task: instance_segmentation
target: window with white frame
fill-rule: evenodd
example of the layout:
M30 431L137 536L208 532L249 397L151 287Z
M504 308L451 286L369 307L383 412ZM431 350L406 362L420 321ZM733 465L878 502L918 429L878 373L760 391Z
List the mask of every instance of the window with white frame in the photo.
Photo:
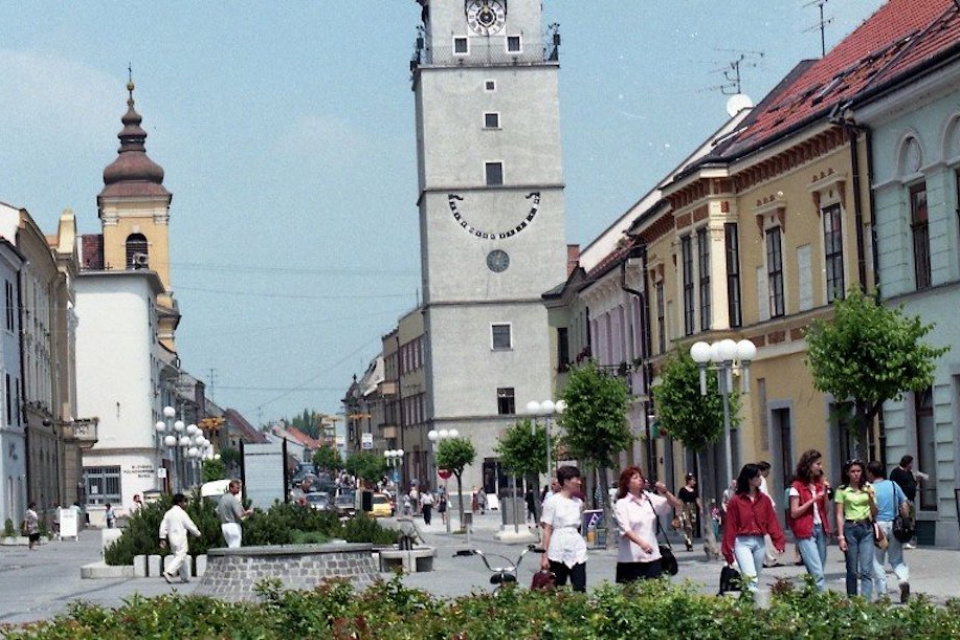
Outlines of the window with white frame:
M909 192L911 216L911 225L914 269L916 289L923 289L931 286L930 238L929 233L927 195L925 182L911 186Z
M492 324L492 348L495 350L508 350L512 348L512 328L510 324Z
M783 270L781 228L777 226L767 230L766 235L767 278L770 314L773 318L785 315L784 292L784 277Z
M108 503L116 504L121 503L121 466L101 466L99 467L85 467L83 471L87 505L100 505Z
M828 304L838 298L843 299L845 295L844 268L841 210L840 203L825 207L821 212L823 223L826 284L826 297Z
M728 319L731 327L739 327L742 323L742 311L739 254L738 223L724 223L725 245L727 287L728 305Z
M710 259L709 234L707 228L702 228L697 231L697 242L699 270L700 331L708 331L711 327L711 318Z
M682 262L684 314L684 329L685 335L692 335L695 330L695 305L694 276L692 239L689 235L681 238L681 256Z

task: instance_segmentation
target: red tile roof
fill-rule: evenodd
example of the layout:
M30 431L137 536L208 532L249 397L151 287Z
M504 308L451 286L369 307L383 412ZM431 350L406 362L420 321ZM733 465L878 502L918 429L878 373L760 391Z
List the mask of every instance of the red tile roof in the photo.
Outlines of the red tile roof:
M725 151L726 157L738 157L767 143L798 127L828 115L837 105L844 104L865 89L877 86L917 66L958 39L955 15L958 9L953 0L890 0L822 59L818 60L775 100L771 101L763 110L755 110L752 124L735 139ZM930 27L944 18L955 27L941 31ZM929 29L926 36L920 39L914 38Z

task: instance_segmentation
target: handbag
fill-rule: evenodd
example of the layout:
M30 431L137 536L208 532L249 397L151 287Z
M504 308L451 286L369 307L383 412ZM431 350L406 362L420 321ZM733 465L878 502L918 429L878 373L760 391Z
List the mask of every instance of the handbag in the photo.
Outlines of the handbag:
M679 568L677 560L672 551L672 548L665 534L662 530L660 523L660 519L656 512L652 502L647 495L648 502L654 514L656 525L658 539L662 533L665 544L660 544L659 549L661 556L661 568L663 572L672 576L677 575Z
M530 590L538 591L549 590L555 588L555 583L556 575L552 572L548 570L541 570L533 574Z
M720 571L719 590L718 595L723 596L726 592L733 591L741 591L742 585L740 572L731 565L724 564Z
M874 544L878 549L885 550L889 547L889 542L878 522L873 521Z
M895 539L903 544L908 543L914 537L915 531L915 526L912 518L903 515L899 508L892 524L892 533ZM896 504L896 490L891 480L891 485L894 496L894 504Z

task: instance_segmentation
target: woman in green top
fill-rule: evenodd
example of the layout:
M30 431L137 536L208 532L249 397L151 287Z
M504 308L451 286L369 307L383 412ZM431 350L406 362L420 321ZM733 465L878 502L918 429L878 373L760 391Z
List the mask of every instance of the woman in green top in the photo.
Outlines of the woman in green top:
M873 488L866 480L865 465L861 460L851 460L843 467L843 484L835 494L837 526L840 550L845 553L846 563L846 589L848 596L855 596L858 592L857 588L859 579L860 595L869 600L872 594L872 572L874 553L874 540L873 519L877 512Z

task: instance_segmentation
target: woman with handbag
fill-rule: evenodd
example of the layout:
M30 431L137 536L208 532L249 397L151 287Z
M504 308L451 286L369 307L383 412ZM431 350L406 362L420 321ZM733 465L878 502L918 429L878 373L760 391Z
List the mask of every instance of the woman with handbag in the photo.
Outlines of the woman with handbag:
M796 468L794 479L788 490L788 516L787 521L791 529L807 573L813 577L817 590L822 592L826 589L824 570L826 561L828 540L831 533L828 517L829 484L823 479L822 454L813 448L802 453Z
M541 570L550 571L556 576L555 583L557 587L563 587L569 577L574 591L586 592L586 569L587 551L586 542L579 532L583 502L576 495L580 493L581 475L577 467L570 465L558 467L556 475L561 489L544 503L541 518L543 532L542 545L545 550L541 560Z
M903 543L894 535L893 524L898 515L909 517L909 503L903 490L895 483L887 479L883 464L878 461L871 461L867 466L867 473L874 491L877 510L875 520L888 541L888 549L874 548L874 589L879 597L887 594L887 582L884 562L888 559L899 582L900 602L907 603L910 593L909 578L909 569L904 560Z
M840 550L845 553L846 563L846 591L848 596L858 595L858 582L860 595L869 600L872 594L875 537L873 521L877 512L874 489L865 476L866 466L862 460L854 459L846 463L843 470L843 484L835 494L837 526Z
M616 569L616 583L627 583L642 579L653 579L661 577L663 570L661 564L661 553L657 539L658 516L668 516L673 508L681 508L682 502L661 482L654 483L656 494L652 495L644 491L646 481L639 467L632 466L624 469L619 476L617 498L614 510L614 518L618 534L618 553Z
M765 536L770 535L776 550L780 554L784 553L786 542L785 537L776 515L774 505L770 498L759 490L761 481L760 468L755 464L747 464L741 470L737 480L736 492L728 503L727 516L724 526L722 554L728 565L732 566L735 558L740 568L743 584L750 592L755 593L759 590L759 577L766 551Z

